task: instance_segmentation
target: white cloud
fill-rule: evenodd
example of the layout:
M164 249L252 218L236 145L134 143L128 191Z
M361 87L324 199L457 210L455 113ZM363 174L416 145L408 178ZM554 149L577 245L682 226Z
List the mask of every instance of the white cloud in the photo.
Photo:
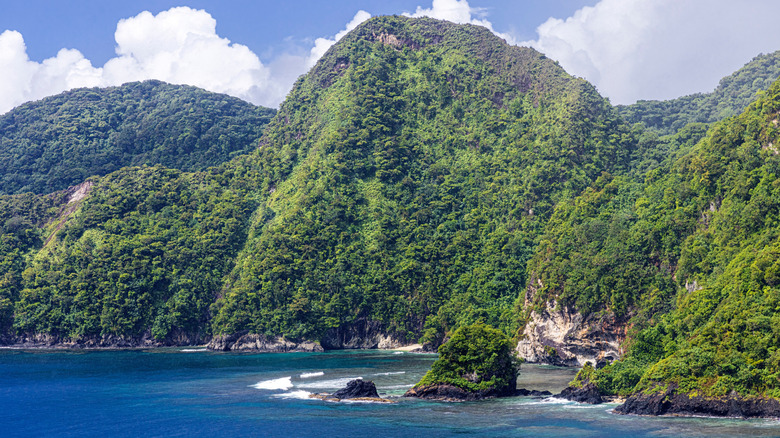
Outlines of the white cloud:
M331 38L318 38L306 57L283 53L266 66L247 46L230 42L216 33L216 20L205 11L181 6L154 15L146 11L118 22L115 34L117 56L111 59L101 68L95 68L79 51L62 49L56 56L39 63L29 60L22 35L15 31L6 31L0 34L0 109L1 114L26 101L38 99L76 87L107 86L148 79L156 79L172 83L194 85L211 91L226 93L257 104L274 107L280 104L298 76L305 73L331 46L348 32L370 17L370 13L360 10L344 29Z
M15 106L31 99L36 99L76 87L100 85L100 70L92 67L91 63L82 56L79 51L62 49L56 56L48 59L41 63L30 61L26 52L26 47L22 36L19 32L7 30L0 34L0 75L3 79L0 83L0 113L6 112Z
M307 68L311 68L325 53L328 49L349 32L365 21L371 18L371 14L360 9L343 30L339 32L331 39L323 38L316 38L314 47L311 49L310 54L307 59Z
M712 90L720 78L736 70L758 53L780 50L780 34L776 30L775 17L780 16L780 2L772 0L602 0L594 6L582 8L567 19L550 19L538 27L538 39L521 43L532 46L559 62L570 73L587 78L615 103L630 103L638 99L665 99L695 92ZM22 103L76 87L118 85L124 82L154 78L169 82L195 85L212 91L230 94L257 104L274 107L280 104L297 78L308 70L340 38L371 16L367 11L358 11L344 29L330 38L318 38L309 45L277 55L265 66L247 46L234 43L216 34L216 20L205 11L180 6L154 15L147 12L119 21L115 34L117 55L101 67L95 67L77 50L65 49L40 63L29 60L21 33L9 30L0 35L0 114ZM409 16L424 16L484 26L511 43L517 42L510 34L496 32L483 9L472 7L467 0L433 0L430 8L417 7Z
M404 13L403 15L410 17L427 17L454 22L460 24L472 24L485 27L498 36L504 39L512 45L517 41L509 34L497 32L493 27L491 22L485 18L486 14L482 8L474 8L469 5L468 0L433 0L431 8L424 8L419 5L414 13Z
M615 103L632 103L639 99L668 99L691 93L712 91L720 78L733 72L756 55L780 49L780 34L776 29L776 17L780 16L780 3L773 0L743 0L736 2L728 0L603 0L594 6L581 9L565 20L552 18L538 27L538 39L520 44L532 46L559 62L569 73L584 77L596 85L601 93L609 97Z

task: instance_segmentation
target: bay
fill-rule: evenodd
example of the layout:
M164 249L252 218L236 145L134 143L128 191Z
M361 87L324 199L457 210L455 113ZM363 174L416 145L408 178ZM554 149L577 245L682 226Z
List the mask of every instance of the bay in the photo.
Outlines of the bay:
M245 354L212 352L196 348L129 351L92 351L0 350L0 435L12 437L52 436L75 437L90 436L134 437L139 436L207 437L234 436L301 437L328 436L406 436L445 437L449 436L538 437L590 436L595 437L780 436L780 421L770 420L620 416L610 412L614 405L589 406L557 400L521 397L465 403L442 403L399 398L428 370L436 355L386 351L341 351L321 353ZM375 382L382 397L397 398L398 403L337 403L308 398L309 393L335 391L357 376ZM559 392L574 375L574 369L523 364L518 387Z

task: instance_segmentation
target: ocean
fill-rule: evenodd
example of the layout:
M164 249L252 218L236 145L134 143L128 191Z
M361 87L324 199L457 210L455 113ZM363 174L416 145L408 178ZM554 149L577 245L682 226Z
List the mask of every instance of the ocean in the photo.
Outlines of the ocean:
M434 402L400 398L429 368L436 355L388 351L341 351L321 353L250 354L211 352L196 347L131 351L90 351L0 350L0 437L218 437L227 436L294 437L439 437L464 436L509 437L649 437L780 436L780 421L772 420L620 416L610 412L614 405L589 406L559 400L520 397L463 403ZM307 397L310 393L333 392L355 377L374 381L381 396L397 399L397 403L329 402ZM576 372L572 369L524 364L517 387L559 392Z

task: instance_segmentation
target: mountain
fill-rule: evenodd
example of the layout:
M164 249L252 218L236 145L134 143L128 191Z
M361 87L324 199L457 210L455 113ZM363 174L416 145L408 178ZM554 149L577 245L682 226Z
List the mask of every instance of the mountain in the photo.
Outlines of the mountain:
M75 185L94 175L105 175L124 166L152 165L156 164L187 171L202 170L252 150L264 127L273 115L275 110L255 106L234 97L209 92L190 86L172 85L157 81L146 81L108 88L76 89L38 101L24 104L0 116L0 159L4 164L0 172L0 193L11 194L29 191L40 194L48 193Z
M558 64L529 48L511 47L484 28L427 19L384 17L367 21L337 43L295 87L261 137L257 151L195 174L158 167L127 168L86 182L76 197L69 193L40 198L42 214L6 213L4 231L10 246L4 253L11 268L0 294L5 297L9 339L120 345L149 341L185 343L209 338L227 339L244 334L318 342L330 348L424 341L436 346L456 327L482 321L513 334L520 322L516 302L526 282L526 264L555 206L568 201L606 172L625 173L640 153L634 135L588 82L567 75ZM19 196L3 198L13 205L24 201Z
M780 81L776 81L740 114L712 124L689 123L665 137L638 124L631 126L586 81L570 76L556 63L530 48L509 46L486 29L424 18L376 17L360 25L332 47L309 73L302 76L250 152L204 170L188 171L156 165L124 168L44 196L28 193L0 196L0 342L9 343L123 346L210 343L211 348L275 350L376 347L420 342L436 347L459 328L484 323L516 337L518 353L528 360L576 365L595 361L586 378L603 393L639 397L670 392L670 397L753 397L754 403L780 398L777 332L780 304L780 181Z
M621 116L630 124L642 122L648 127L662 134L673 134L689 123L712 123L741 113L755 99L758 92L765 90L780 77L780 51L759 55L735 73L722 79L714 91L710 93L699 93L665 101L640 101L631 105L621 105L616 107Z
M538 334L545 320L559 310L544 307L552 299L566 310L560 319L583 317L603 321L618 317L617 329L628 335L623 359L596 371L590 379L606 394L636 395L626 412L647 413L652 394L666 394L676 412L689 412L689 395L712 401L727 396L745 412L754 412L744 406L771 405L765 397L780 398L777 322L780 299L780 221L780 157L776 146L780 140L780 80L773 83L744 113L715 124L706 136L682 156L649 173L642 184L618 178L600 180L572 203L557 209L529 267L532 281L528 291L537 312L531 319L528 334Z
M607 103L589 83L566 74L559 65L530 48L511 47L484 28L427 19L386 17L370 20L346 36L295 87L264 134L255 164L266 177L258 191L264 198L248 230L248 239L215 304L214 335L228 335L245 332L319 340L325 347L370 346L382 342L422 341L437 346L448 332L462 325L482 321L512 333L518 324L515 302L526 281L525 267L538 236L556 204L566 202L606 171L626 172L635 152L630 132Z

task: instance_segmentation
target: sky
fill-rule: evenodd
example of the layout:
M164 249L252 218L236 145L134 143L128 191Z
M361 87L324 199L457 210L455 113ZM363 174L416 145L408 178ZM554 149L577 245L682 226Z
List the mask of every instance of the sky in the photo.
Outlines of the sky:
M111 86L147 78L192 85L238 97L259 105L278 107L297 78L308 71L333 43L371 16L394 14L429 17L485 26L511 44L533 47L559 62L570 74L585 78L615 104L629 104L638 100L667 99L714 89L720 79L741 67L756 55L780 50L780 34L776 26L780 5L778 0L339 0L326 1L204 0L23 0L0 0L0 114L22 103L78 87Z

